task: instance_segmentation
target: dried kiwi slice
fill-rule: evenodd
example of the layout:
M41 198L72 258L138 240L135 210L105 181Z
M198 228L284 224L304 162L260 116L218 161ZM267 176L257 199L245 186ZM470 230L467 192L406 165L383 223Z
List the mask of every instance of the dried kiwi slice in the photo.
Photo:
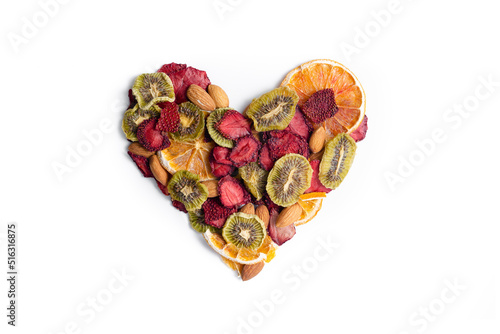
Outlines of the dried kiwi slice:
M148 110L152 108L156 104L160 102L173 102L175 99L174 88L171 79L164 73L159 72L157 73L148 73L139 75L136 79L132 88L132 91L138 102L140 108Z
M261 168L257 162L252 162L239 168L239 174L243 180L246 187L250 192L256 199L256 200L260 200L264 194L266 190L266 188L268 173L267 171Z
M172 139L176 141L194 141L200 137L203 134L205 126L205 120L203 111L197 106L190 102L186 102L179 105L179 111L180 122L178 131L172 134Z
M357 146L355 141L348 134L342 133L333 138L326 143L324 152L319 169L319 179L324 186L333 189L338 187L346 176L353 162Z
M143 121L148 119L152 117L156 117L160 115L158 111L154 110L149 111L147 110L140 109L138 104L131 109L127 110L124 115L122 122L122 129L128 140L134 141L138 140L136 135L138 127Z
M295 113L296 106L298 102L299 98L296 92L286 86L284 86L273 90L252 101L246 112L247 116L253 120L255 129L260 132L274 130L283 130L289 125Z
M198 210L196 210L188 212L189 220L191 225L193 229L197 231L197 232L204 233L209 229L212 233L218 233L220 234L222 230L212 226L205 223L205 218L204 213L202 209Z
M277 160L268 177L266 189L271 200L279 206L287 207L297 202L300 196L310 187L313 171L308 161L304 156L297 154L288 154Z
M227 243L231 243L240 248L244 248L254 250L259 248L262 244L266 236L266 229L263 221L255 215L247 214L239 212L232 215L227 219L222 231L222 236Z
M222 119L224 115L228 110L233 110L230 108L218 108L211 112L207 119L207 129L209 134L214 141L216 143L220 146L228 148L234 148L234 141L226 138L217 130L215 125Z
M188 211L199 210L208 197L208 191L207 187L199 182L199 176L190 172L182 169L174 174L168 184L168 190L172 198L173 199L182 202Z

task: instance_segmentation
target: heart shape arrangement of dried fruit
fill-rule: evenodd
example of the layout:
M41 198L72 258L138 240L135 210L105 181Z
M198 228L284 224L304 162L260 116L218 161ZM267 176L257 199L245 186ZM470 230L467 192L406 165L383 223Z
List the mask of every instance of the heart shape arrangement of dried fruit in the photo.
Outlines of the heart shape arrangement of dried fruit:
M229 100L225 92L218 86L211 84L206 72L175 63L162 66L157 72L139 75L129 93L130 105L123 118L122 128L129 142L128 153L145 177L153 177L163 193L170 198L174 207L188 214L191 227L201 233L212 249L219 254L224 262L245 280L253 278L274 258L276 250L295 235L296 227L312 220L318 212L327 193L339 186L346 176L353 162L357 142L365 138L367 127L364 91L354 74L341 64L330 60L316 60L301 65L289 73L279 87L253 100L242 114L229 106Z

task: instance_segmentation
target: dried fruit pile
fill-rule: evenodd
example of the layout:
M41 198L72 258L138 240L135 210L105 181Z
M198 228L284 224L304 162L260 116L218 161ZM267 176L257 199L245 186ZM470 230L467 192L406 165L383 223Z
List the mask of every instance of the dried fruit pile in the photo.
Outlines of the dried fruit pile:
M245 280L253 278L274 258L276 250L295 235L296 227L312 220L318 212L327 193L338 187L345 178L353 162L356 150L356 143L364 139L367 131L364 92L356 77L341 64L328 60L317 60L302 65L290 72L279 87L253 100L243 114L229 107L229 100L223 89L212 84L205 72L185 65L172 63L161 67L158 72L139 75L129 93L130 105L123 118L122 128L129 142L128 153L145 177L153 177L162 192L170 198L174 207L188 214L191 226L203 236L212 249L219 254L224 262Z

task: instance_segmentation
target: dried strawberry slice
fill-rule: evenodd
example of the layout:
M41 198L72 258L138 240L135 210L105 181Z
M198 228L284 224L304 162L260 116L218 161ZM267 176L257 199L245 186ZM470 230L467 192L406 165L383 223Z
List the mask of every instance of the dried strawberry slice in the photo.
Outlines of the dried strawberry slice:
M149 151L154 152L162 150L170 146L170 142L167 135L164 136L161 131L157 130L156 129L158 118L152 118L142 122L139 126L137 132L137 136L139 143L145 147Z
M153 177L153 175L149 166L149 162L147 158L134 154L129 151L128 153L129 155L136 164L139 169L145 178L146 177Z
M216 162L212 156L211 155L209 160L212 172L215 177L220 178L231 174L235 171L235 167L229 165L223 164Z
M251 197L249 193L245 188L241 182L230 176L226 176L219 180L218 187L219 194L221 202L224 206L229 207L238 207L246 204L251 202Z
M332 189L325 187L320 181L318 176L319 172L319 170L320 160L314 160L310 162L310 164L313 170L313 173L311 181L311 186L304 192L306 193L319 192L323 192L328 193L332 191Z
M180 211L186 213L188 212L185 206L182 202L175 200L172 199L172 203L175 208Z
M276 244L280 246L289 240L295 235L296 231L294 224L284 227L276 227L276 223L279 213L274 210L270 210L270 220L268 228L269 235Z
M133 93L132 89L129 89L128 95L129 101L129 105L127 109L132 109L137 103L137 101Z
M187 95L186 93L188 88L191 84L195 84L205 89L210 85L210 81L205 71L201 71L192 67L188 67L184 64L171 63L162 66L158 71L165 73L169 76L173 84L176 98L175 103L180 104L187 101Z
M202 208L204 212L205 223L218 228L222 228L226 221L229 216L237 211L237 208L233 207L230 208L223 206L218 198L209 198L203 203Z
M233 166L238 168L243 166L251 162L256 162L258 157L258 153L261 147L260 142L255 139L252 135L249 135L238 139L229 156L229 160L233 161Z
M249 120L245 118L242 114L237 111L233 110L228 110L220 121L215 124L216 129L227 139L236 140L240 138L251 134L251 124Z
M334 116L338 110L338 108L335 102L335 95L332 89L325 89L316 92L307 100L303 107L303 111L308 118L315 124L321 123L327 119Z
M219 146L217 146L213 149L212 154L215 162L220 163L218 164L233 165L232 161L229 160L229 156L231 152L232 151L228 148Z
M308 158L310 154L308 142L303 138L293 133L286 131L279 131L281 132L270 133L270 137L267 143L270 152L271 160L276 161L282 157L287 154L292 153L300 154L307 158Z
M167 186L164 185L157 181L156 182L158 187L164 195L169 196L169 194Z
M366 137L367 129L368 131L368 126L367 121L368 123L368 118L365 114L363 121L362 122L356 130L349 135L357 142L361 141Z
M301 111L300 107L297 105L296 109L295 114L287 128L285 129L307 140L308 141L310 136L313 131L312 125L306 118Z
M168 132L172 133L177 131L180 123L180 115L178 111L178 104L171 102L163 102L158 104L161 109L161 114L156 126L156 130Z
M274 161L272 160L270 155L269 146L266 144L262 146L259 156L259 163L261 167L267 171L270 171L274 165Z

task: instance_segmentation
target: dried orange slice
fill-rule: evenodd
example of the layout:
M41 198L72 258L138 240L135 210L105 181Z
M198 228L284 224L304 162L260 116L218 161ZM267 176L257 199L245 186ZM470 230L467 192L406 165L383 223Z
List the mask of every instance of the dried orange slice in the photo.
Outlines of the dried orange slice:
M215 145L213 142L205 142L203 136L196 141L188 142L183 142L171 141L170 147L158 152L158 156L163 167L172 175L181 170L186 170L192 173L199 175L201 181L216 179L212 173L209 161L210 154Z
M322 192L317 192L311 193L301 195L297 203L302 207L302 213L300 219L294 224L297 226L305 224L313 219L317 214L321 208L323 199L326 197L326 193Z
M359 81L353 73L343 65L332 60L314 60L301 65L287 74L280 86L288 86L295 91L299 96L299 106L302 106L308 100L311 95L320 90L327 89L333 89L335 96L335 100L338 107L338 112L331 118L320 124L315 124L315 128L321 126L325 127L327 134L327 139L333 138L340 133L350 133L357 129L364 117L366 106L366 100L364 91Z
M270 236L266 236L261 247L257 251L257 252L268 255L264 262L269 263L275 256L277 248L278 250L278 245L273 242ZM235 271L241 276L242 268L243 268L243 264L234 261L222 255L221 256L222 261L230 268ZM219 243L220 241L219 237L215 236L214 238L215 243ZM241 254L240 257L241 259Z
M221 234L211 232L209 229L203 235L210 247L223 257L234 262L241 264L254 264L267 259L267 255L256 250L252 250L243 248L238 248L232 244L226 243Z

